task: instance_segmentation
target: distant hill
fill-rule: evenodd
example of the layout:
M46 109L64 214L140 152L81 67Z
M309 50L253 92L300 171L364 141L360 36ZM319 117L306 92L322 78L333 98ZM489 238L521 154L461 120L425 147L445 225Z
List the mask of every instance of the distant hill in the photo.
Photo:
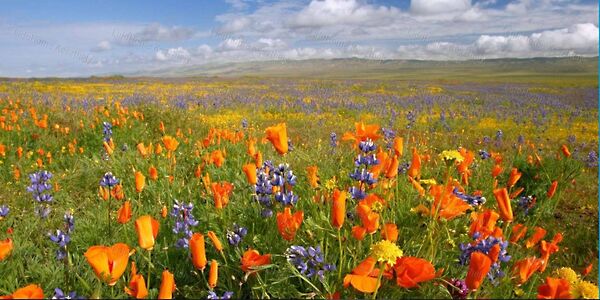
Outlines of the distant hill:
M497 59L457 61L386 60L370 60L354 58L334 59L289 60L285 61L258 61L234 63L209 64L136 72L122 75L129 77L265 77L343 79L421 79L425 80L436 79L471 79L479 80L487 78L491 79L535 77L557 76L574 77L582 76L588 78L597 77L598 71L598 57L565 57L557 58Z

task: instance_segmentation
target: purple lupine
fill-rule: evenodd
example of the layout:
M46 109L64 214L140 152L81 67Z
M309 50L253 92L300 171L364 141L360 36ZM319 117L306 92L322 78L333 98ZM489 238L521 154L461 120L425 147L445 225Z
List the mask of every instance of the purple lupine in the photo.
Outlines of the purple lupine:
M585 161L588 167L592 168L598 166L598 157L597 153L593 150L589 152Z
M31 193L35 201L39 203L39 204L35 209L36 214L42 218L46 218L49 214L50 210L49 204L53 201L53 196L49 192L52 188L52 184L48 181L54 176L49 172L44 170L42 171L36 172L29 175L29 177L31 184L26 190Z
M386 149L391 149L393 145L393 141L396 135L395 131L391 130L393 129L386 128L382 128L382 131L384 135L384 140L386 144Z
M104 135L103 139L105 142L109 142L112 137L113 132L112 131L112 124L111 124L107 122L103 122L103 135Z
M416 122L417 117L415 112L411 110L412 111L408 111L406 115L406 118L408 122L406 129L410 129L415 126L414 125Z
M225 300L232 299L232 296L235 294L231 291L227 291L220 297L213 291L209 291L208 293L207 299L212 300Z
M480 239L480 233L476 231L473 235L473 240L477 242L464 244L462 242L459 246L461 253L459 257L459 263L462 265L466 265L470 262L470 257L473 252L480 252L488 255L490 251L495 245L500 245L500 252L497 261L493 263L487 275L489 280L494 284L497 284L497 279L506 275L501 269L501 262L508 262L512 257L507 253L508 241L505 241L501 238L490 236L485 239Z
M233 230L228 230L226 234L227 239L229 244L233 246L237 246L247 234L247 229L244 227L239 226L238 224L234 224L233 226Z
M108 172L104 174L100 181L100 186L109 188L109 189L115 186L119 183L119 179L118 179L110 172Z
M482 196L478 196L468 195L459 191L457 187L456 186L453 190L453 194L457 197L466 202L473 207L476 207L485 203L486 202L486 198Z
M469 291L465 281L461 279L456 279L452 278L449 283L453 286L452 287L448 287L448 289L451 295L452 299L467 299L467 298Z
M479 150L479 155L482 160L489 159L487 158L491 158L491 154L485 150Z
M380 163L375 154L377 147L372 140L368 139L358 144L361 153L359 153L354 161L355 167L354 171L349 174L350 178L357 181L357 186L353 186L348 189L353 199L360 200L366 197L366 186L370 186L378 181L368 169L371 166L377 165Z
M536 197L534 196L523 196L519 198L517 203L519 208L522 209L525 215L528 215L529 211L535 206L536 202Z
M81 300L86 299L85 297L77 295L78 294L74 291L68 292L70 293L65 294L62 289L58 288L55 288L53 297L50 299L74 299Z
M195 219L192 213L193 207L194 207L192 203L185 204L175 199L175 203L171 212L171 216L175 219L175 223L172 230L176 235L184 235L176 241L175 246L179 248L189 248L189 239L193 236L192 227L197 226L199 222Z
M284 205L296 205L298 199L298 195L294 194L291 188L297 184L297 178L290 168L288 164L279 164L276 168L271 161L265 161L261 167L257 171L257 182L255 185L255 199L264 207L261 215L264 217L268 217L272 216L271 208L273 204L271 197L272 195L274 200ZM273 192L273 187L280 187L274 194Z
M285 253L287 259L302 275L306 275L308 278L317 277L322 281L324 277L325 272L332 271L336 269L335 265L324 262L324 257L322 252L320 246L314 247L311 246L307 248L300 246L290 246Z
M333 149L335 149L337 147L338 143L337 138L337 134L335 132L331 132L330 135L330 144Z
M8 206L7 205L3 205L1 206L0 207L0 220L2 220L4 218L9 214L10 210Z

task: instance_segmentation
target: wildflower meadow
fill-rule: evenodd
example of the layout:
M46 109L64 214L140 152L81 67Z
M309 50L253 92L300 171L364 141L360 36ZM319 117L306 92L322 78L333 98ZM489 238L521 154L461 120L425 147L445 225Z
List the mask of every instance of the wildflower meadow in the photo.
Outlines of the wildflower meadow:
M82 80L8 80L0 83L0 287L1 297L73 299L96 298L197 298L220 299L276 298L376 299L425 298L598 298L598 131L597 86L549 83L445 82L433 84L422 81L399 83L384 80L268 79L193 79L172 81L147 79L99 78Z

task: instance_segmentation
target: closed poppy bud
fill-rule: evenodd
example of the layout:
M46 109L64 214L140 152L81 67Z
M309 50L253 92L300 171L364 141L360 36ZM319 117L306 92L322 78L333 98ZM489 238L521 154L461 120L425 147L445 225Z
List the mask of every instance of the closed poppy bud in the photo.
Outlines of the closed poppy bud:
M352 231L352 236L356 239L360 241L361 240L366 236L366 230L364 227L360 226L353 226Z
M249 184L251 185L255 185L257 181L257 172L256 165L251 163L249 164L245 164L242 168L242 169L245 174Z
M157 169L153 166L151 166L148 171L149 175L149 178L154 181L156 181L158 178L158 173Z
M386 178L393 178L397 176L398 172L399 163L398 156L396 155L394 155L387 169L386 174L385 173Z
M161 283L159 292L158 299L172 299L172 294L175 290L176 285L175 287L174 275L170 272L168 270L164 270L162 273Z
M561 150L564 156L568 158L569 156L570 158L571 154L568 148L564 143L561 147Z
M497 164L496 163L492 169L492 177L495 178L502 172L502 167L499 165Z
M156 237L158 233L159 228L159 224L157 220L148 215L139 217L135 222L136 231L138 235L138 239L140 247L147 250L151 250L154 246Z
M99 195L104 201L108 200L110 196L110 192L108 188L101 186L99 188Z
M2 261L7 258L9 254L10 254L13 248L13 243L12 239L8 238L8 239L1 241L0 242L0 261Z
M253 157L255 161L255 165L259 168L261 167L263 163L263 159L262 154L259 150Z
M383 226L383 229L381 233L382 234L382 238L391 242L395 242L397 241L399 232L398 231L397 225L392 223L388 223Z
M217 261L213 259L211 262L209 274L208 283L210 288L212 289L216 287L218 278L218 263Z
M266 134L266 138L272 143L276 150L280 155L285 155L288 151L288 140L286 124L281 122L280 124L266 128L265 132Z
M591 262L586 268L585 267L581 273L581 275L585 277L586 276L591 272L593 268L593 264Z
M552 198L555 193L557 189L558 182L556 180L554 181L553 181L547 193L547 196L548 198Z
M413 178L414 179L418 179L420 178L421 170L421 158L417 151L417 149L413 147L412 150L412 159L411 164L408 170L407 169L407 174L408 176Z
M141 172L137 171L135 173L135 186L136 192L141 193L145 186L145 177Z
M509 188L515 185L517 181L521 178L522 174L523 173L519 172L517 168L512 168L507 184L507 188L508 186Z
M207 234L208 236L211 240L214 246L217 251L221 252L223 251L223 247L220 241L216 235L213 231L208 231Z
M103 141L103 146L106 152L109 156L113 154L114 151L112 147L105 141L104 143Z
M345 191L341 191L336 188L333 193L332 214L332 226L340 230L343 225L345 219L346 211L346 202L347 194Z
M505 221L512 221L513 219L513 214L510 200L507 189L503 188L504 189L497 189L493 191L495 197L497 202L501 218Z
M146 158L148 154L146 148L143 143L138 143L136 147L138 151L143 158Z
M525 235L527 231L527 226L525 226L522 224L515 224L512 229L512 234L510 238L510 242L512 243L516 243L525 236Z
M130 203L130 201L125 201L121 207L118 211L118 222L122 224L128 223L132 216L132 211Z
M514 191L510 194L510 198L513 199L515 199L518 195L524 191L524 189L525 188L521 187L520 188Z
M402 157L403 153L403 138L401 137L395 137L393 143L393 147L395 155L399 156L397 157Z
M161 210L161 216L164 218L166 218L168 214L168 212L167 207L163 205L162 209Z
M316 166L308 166L306 169L309 182L310 185L313 189L318 187L319 185L318 167Z
M205 243L204 236L199 233L194 233L189 241L189 247L191 254L192 258L192 262L195 267L203 271L206 266L207 262L205 247Z
M157 144L154 151L155 154L158 155L162 153L162 146L159 144Z
M487 255L477 251L472 253L470 257L470 263L469 268L465 282L467 286L470 290L477 290L485 278L491 267L492 261Z

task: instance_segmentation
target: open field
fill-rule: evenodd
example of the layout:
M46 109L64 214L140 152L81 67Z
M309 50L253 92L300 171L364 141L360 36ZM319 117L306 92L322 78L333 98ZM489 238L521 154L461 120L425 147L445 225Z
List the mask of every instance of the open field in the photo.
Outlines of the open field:
M313 61L294 72L267 67L259 72L241 72L242 77L203 77L193 72L176 74L199 77L172 78L4 79L0 83L0 261L0 295L8 295L29 284L37 283L50 298L57 288L86 297L116 298L165 296L200 298L232 292L234 298L464 298L535 298L546 277L564 277L570 267L579 277L570 283L574 296L597 296L598 260L598 105L597 58L543 63L534 61L501 70L506 60L487 70L473 65L422 66L412 61L404 72L360 65L361 72L347 72L350 66L314 75ZM98 247L119 244L126 248L113 251ZM165 269L173 275L176 289L170 283Z

